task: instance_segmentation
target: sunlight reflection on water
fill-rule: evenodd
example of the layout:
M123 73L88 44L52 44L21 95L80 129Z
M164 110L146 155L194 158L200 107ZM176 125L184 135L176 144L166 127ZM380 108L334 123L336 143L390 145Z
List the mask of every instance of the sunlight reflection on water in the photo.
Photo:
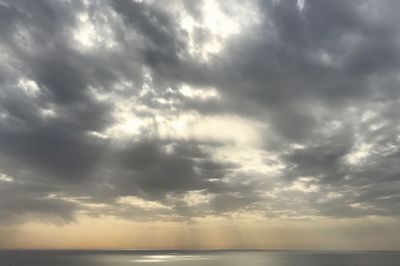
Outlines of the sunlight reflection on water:
M140 262L144 263L149 262L163 262L184 261L192 261L205 260L209 260L213 258L210 256L190 255L177 255L171 254L169 255L155 255L143 256L142 258L138 259L131 260L131 262Z

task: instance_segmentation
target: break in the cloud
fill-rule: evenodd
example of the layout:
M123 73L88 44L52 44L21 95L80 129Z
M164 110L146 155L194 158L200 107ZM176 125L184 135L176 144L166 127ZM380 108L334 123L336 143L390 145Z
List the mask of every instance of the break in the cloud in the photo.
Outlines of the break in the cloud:
M128 0L106 1L7 1L1 0L0 6L0 224L23 223L33 218L64 223L76 221L80 215L91 217L114 217L135 220L194 220L200 217L226 217L238 215L290 219L357 218L369 216L397 217L400 209L400 34L398 24L400 5L398 1L294 0L252 1L136 1Z

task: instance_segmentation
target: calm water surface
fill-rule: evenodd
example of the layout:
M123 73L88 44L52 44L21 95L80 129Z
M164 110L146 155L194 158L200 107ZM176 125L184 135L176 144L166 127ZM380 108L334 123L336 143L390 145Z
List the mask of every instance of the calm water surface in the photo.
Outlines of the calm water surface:
M160 266L167 266L172 265L181 266L203 266L207 265L216 266L326 266L400 266L400 252L314 252L272 251L0 251L0 266L95 266L93 265L106 266L114 265L123 266L129 266L142 265L151 266L155 265Z

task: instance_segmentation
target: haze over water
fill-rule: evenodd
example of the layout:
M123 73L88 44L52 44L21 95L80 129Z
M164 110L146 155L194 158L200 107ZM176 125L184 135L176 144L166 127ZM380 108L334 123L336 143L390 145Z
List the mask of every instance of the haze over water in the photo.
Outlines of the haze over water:
M175 251L0 251L0 266L72 266L92 266L96 265L107 266L112 265L125 266L146 265L150 266L154 265L165 266L170 265L201 266L205 265L216 266L237 266L241 265L252 266L356 266L393 266L398 265L400 258L400 252L394 251L359 251L355 252L313 251L180 251Z

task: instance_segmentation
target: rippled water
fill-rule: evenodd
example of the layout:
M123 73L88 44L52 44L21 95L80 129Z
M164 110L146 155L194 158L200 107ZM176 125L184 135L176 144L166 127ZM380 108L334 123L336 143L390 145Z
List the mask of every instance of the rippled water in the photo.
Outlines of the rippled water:
M153 265L164 266L172 265L199 266L211 265L220 266L296 266L381 266L396 266L400 265L400 252L314 252L272 251L0 251L0 266L68 266L107 266L111 265L126 266L144 265L149 266Z

